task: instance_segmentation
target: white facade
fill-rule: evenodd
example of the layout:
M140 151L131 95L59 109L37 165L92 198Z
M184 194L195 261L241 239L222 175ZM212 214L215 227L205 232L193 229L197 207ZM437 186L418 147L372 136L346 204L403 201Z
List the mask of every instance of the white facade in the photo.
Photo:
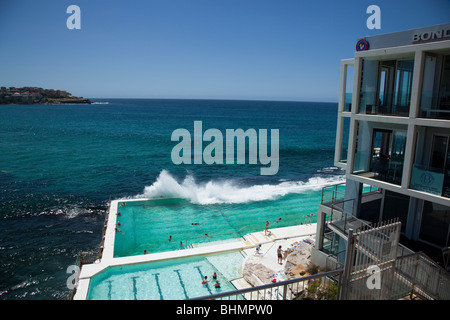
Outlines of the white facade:
M335 165L346 170L345 200L353 200L345 205L353 205L352 215L365 220L365 209L362 203L362 185L379 187L381 201L377 209L378 216L372 214L372 223L399 217L402 224L402 234L408 239L417 240L437 248L450 247L450 23L431 27L371 37L359 40L357 48L365 50L356 52L354 58L341 61L340 87L335 154ZM318 250L323 243L321 238L323 221L318 221ZM319 220L320 212L329 210L321 205L319 209Z

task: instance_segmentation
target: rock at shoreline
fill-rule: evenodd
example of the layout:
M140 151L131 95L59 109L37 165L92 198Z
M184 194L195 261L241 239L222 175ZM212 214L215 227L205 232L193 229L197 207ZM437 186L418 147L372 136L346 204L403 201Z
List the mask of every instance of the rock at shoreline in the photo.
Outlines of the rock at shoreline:
M287 256L285 267L285 273L288 279L292 279L307 276L311 274L309 272L310 266L311 246L305 249L297 248Z
M53 99L46 102L49 104L91 104L91 102L89 99L79 98L75 98L71 99Z
M264 284L268 284L272 282L272 277L275 272L271 269L256 261L249 260L246 261L243 270L243 276L246 281L253 286L260 286Z

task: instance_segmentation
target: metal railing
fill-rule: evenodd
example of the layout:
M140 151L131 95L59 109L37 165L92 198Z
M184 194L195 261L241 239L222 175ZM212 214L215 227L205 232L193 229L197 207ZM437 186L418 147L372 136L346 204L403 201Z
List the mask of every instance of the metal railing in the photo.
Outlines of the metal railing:
M322 189L321 200L321 204L326 203L334 203L338 201L343 200L345 196L345 191L346 183L345 182L323 187ZM380 192L380 188L375 186L369 185L364 185L362 191L363 195L375 192Z
M422 252L407 255L397 258L395 267L396 273L396 277L394 283L394 292L397 297L401 297L413 293L427 299L440 300L450 300L450 274L437 264L430 258Z
M340 297L341 281L343 270L340 269L319 274L264 285L228 292L195 298L195 300L282 300L335 300Z
M424 299L441 300L450 300L450 275L424 254L419 252L397 258L393 270L390 284L383 283L381 290L375 297L370 293L375 290L370 290L366 284L369 274L362 277L362 282L356 287L349 283L350 296L341 296L341 290L345 284L343 278L344 268L314 275L234 291L194 298L196 300L313 300L365 299L367 298L380 299L402 299L414 293ZM384 291L389 289L389 293L385 295ZM383 278L387 276L384 272Z
M334 203L336 200L343 199L345 195L345 189L344 192L340 191L337 190L340 186L345 188L345 182L342 183L339 183L334 185L326 186L322 188L321 201L322 205L323 203L327 203L329 202Z

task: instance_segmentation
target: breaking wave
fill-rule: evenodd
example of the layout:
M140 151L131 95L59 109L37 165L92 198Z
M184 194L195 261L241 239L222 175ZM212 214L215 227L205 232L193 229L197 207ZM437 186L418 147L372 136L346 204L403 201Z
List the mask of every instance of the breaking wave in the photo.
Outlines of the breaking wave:
M218 181L211 181L202 184L196 183L193 175L188 175L180 184L167 170L162 170L156 180L152 185L145 187L142 195L136 196L150 199L161 198L181 198L189 200L191 203L204 205L226 203L242 203L256 201L273 200L291 193L304 193L308 191L316 191L327 185L338 183L345 181L345 175L316 176L311 178L307 181L283 181L278 184L273 185L269 184L248 186L248 187L239 186L234 180Z

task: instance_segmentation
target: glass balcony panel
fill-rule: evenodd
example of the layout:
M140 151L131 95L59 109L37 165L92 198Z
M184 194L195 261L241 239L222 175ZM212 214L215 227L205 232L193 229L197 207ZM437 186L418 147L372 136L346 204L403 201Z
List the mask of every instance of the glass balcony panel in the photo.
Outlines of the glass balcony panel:
M344 111L349 112L351 112L352 104L352 94L351 92L347 92L345 95L344 110Z
M372 137L372 146L370 154L365 150L360 150L355 153L354 162L353 173L366 177L400 185L402 178L404 158L404 154L406 145L406 132L400 131L393 132L390 130L374 129Z
M419 116L423 118L445 119L450 120L450 55L442 56L426 55L424 62L422 87L421 92L420 111Z
M344 111L349 112L353 111L352 110L352 101L353 81L354 69L353 65L348 65L347 68L346 86L345 91L345 96Z
M409 116L409 109L411 96L414 62L414 60L400 60L380 61L364 60L362 72L360 98L360 113L365 114L372 114L402 116Z
M343 132L341 148L341 157L340 162L346 163L347 162L348 144L349 134L350 122L350 118L344 118L343 123Z

